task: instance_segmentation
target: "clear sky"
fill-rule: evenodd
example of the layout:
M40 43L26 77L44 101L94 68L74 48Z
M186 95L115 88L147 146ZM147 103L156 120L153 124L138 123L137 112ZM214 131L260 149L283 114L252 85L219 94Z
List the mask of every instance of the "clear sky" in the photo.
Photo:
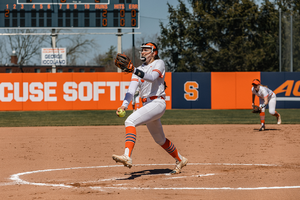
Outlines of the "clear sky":
M167 2L174 7L178 7L178 0L140 0L140 28L134 31L141 34L135 34L135 41L139 40L140 38L144 38L148 39L153 37L156 34L160 35L160 22L166 25L169 22L168 17L169 15ZM82 64L88 61L91 63L91 61L98 53L103 54L109 50L110 46L114 46L117 47L118 41L118 37L115 35L107 35L109 34L101 35L86 35L86 37L90 37L94 39L98 47L97 49L87 55L83 55L81 59L79 60L78 64ZM132 34L124 34L122 37L122 51L132 48ZM91 29L86 32L93 33L117 33L117 29ZM122 32L125 33L132 32L132 29L122 29ZM64 47L64 44L57 44L57 47ZM188 5L187 0L181 0L187 5ZM31 61L34 63L39 64L37 61ZM257 0L257 2L261 2L261 0ZM76 33L76 29L72 31ZM80 28L77 32L81 32Z
M140 37L146 38L156 34L160 34L160 25L159 27L160 22L167 24L168 22L168 16L169 16L167 3L175 7L179 4L177 0L140 0L140 28L135 30L135 32L139 32L142 34L135 34L135 41ZM109 48L112 45L117 47L117 36L113 35L97 35L97 41L100 45L100 53L106 53ZM126 34L122 36L122 50L130 49L132 45L132 34ZM103 30L100 32L117 32L117 29L110 29L108 30ZM124 32L132 32L132 29L124 29L123 33ZM189 5L187 0L181 0L188 6ZM259 4L262 0L255 1Z
M174 7L178 7L178 0L140 0L140 28L134 31L142 34L135 34L135 42L141 37L148 39L152 37L156 34L160 35L160 27L159 25L161 21L164 24L166 24L169 22L168 17L169 15L167 2ZM117 47L117 35L93 35L96 41L99 46L99 53L103 54L103 53L107 52L110 46L114 46ZM128 49L132 47L132 34L124 34L122 37L122 51ZM108 33L117 32L117 29L103 29L97 32ZM132 29L123 29L122 32L132 32ZM186 4L189 8L188 0L182 0L182 2ZM259 4L262 0L255 1ZM95 57L95 54L91 54L91 56ZM95 30L91 30L90 32L95 32Z
M141 37L147 38L152 36L156 34L160 34L160 25L159 27L160 22L167 24L168 22L168 14L169 16L167 2L171 5L176 6L178 5L178 0L140 0L140 28L134 31L142 34L135 34L135 41ZM112 45L117 47L117 35L94 35L96 42L100 45L99 49L100 53L104 53L108 51L109 47ZM132 34L124 34L122 37L122 50L128 49L132 47ZM101 30L98 32L117 32L117 29L107 29L105 30ZM122 32L132 32L132 29L123 29ZM95 31L96 30L91 30L90 32ZM186 0L183 2L187 2Z
M176 7L178 4L178 0L140 0L140 28L134 31L141 34L135 34L135 41L142 37L148 39L152 37L156 34L160 34L160 22L167 24L168 22L168 7L167 3ZM98 47L96 50L87 55L82 55L80 60L79 60L78 64L82 64L86 61L91 61L98 53L103 54L109 50L110 46L114 46L117 47L118 43L118 38L116 35L100 34L92 35L86 35L86 37L90 37L94 39ZM128 49L132 48L132 34L124 34L122 37L122 51ZM117 29L87 29L87 33L117 33ZM30 63L34 63L39 64L39 59L33 58ZM125 33L132 32L132 29L122 29L122 32ZM72 33L81 32L83 30L78 29L74 29ZM63 43L57 43L57 47L65 47ZM40 32L48 32L52 30L47 31L45 30ZM183 2L187 3L187 0L183 0ZM2 30L0 32L3 32L3 28Z

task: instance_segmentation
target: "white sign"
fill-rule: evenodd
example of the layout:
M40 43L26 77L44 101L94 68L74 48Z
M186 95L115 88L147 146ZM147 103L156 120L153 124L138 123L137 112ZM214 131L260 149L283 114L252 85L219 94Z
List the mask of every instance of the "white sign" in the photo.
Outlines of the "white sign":
M61 65L65 65L67 64L66 55L66 48L42 48L42 54L41 61L41 65L54 65L58 66Z

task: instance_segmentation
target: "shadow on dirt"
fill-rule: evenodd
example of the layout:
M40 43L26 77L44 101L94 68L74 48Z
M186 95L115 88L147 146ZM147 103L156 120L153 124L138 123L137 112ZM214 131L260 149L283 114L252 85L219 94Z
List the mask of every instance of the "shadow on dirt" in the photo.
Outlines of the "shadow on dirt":
M153 169L151 170L144 170L130 173L126 173L125 175L129 175L131 176L127 178L117 179L115 180L131 180L142 176L153 175L167 174L171 172L173 170L169 169Z
M281 129L268 129L267 127L264 131L280 131ZM259 131L259 129L252 129L256 131ZM263 132L263 131L262 132Z

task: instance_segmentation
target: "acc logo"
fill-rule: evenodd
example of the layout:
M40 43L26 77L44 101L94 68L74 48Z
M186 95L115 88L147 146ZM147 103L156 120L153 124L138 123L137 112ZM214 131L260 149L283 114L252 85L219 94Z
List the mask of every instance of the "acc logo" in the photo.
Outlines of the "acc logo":
M274 91L275 94L284 93L285 93L285 96L291 96L291 92L294 96L300 96L300 90L299 92L300 86L300 81L298 81L294 84L294 80L288 80L286 81L275 90ZM294 89L293 86L293 84L294 85Z
M187 81L184 85L184 92L185 90L184 98L188 101L194 101L198 100L199 96L199 94L198 90L199 86L197 82L193 81Z

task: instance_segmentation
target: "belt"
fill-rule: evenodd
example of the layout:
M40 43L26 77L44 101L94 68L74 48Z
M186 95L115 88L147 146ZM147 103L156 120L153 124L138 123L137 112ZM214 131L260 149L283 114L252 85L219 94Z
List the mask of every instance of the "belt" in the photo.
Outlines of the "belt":
M154 100L155 99L160 98L164 99L164 97L160 96L152 96L148 98L142 98L142 102L144 103L150 100Z

